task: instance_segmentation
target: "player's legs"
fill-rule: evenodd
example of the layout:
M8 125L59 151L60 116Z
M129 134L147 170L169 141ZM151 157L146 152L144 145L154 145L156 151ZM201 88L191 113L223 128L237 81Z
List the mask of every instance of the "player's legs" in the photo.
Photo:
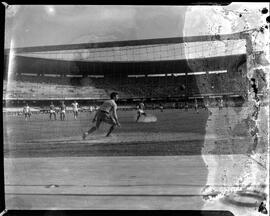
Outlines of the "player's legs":
M110 136L111 132L115 129L116 125L114 123L110 128L106 136L106 137Z
M73 111L74 117L75 121L77 119L77 115L78 115L76 110Z
M98 114L97 118L96 125L91 128L86 132L83 133L83 138L84 140L87 136L95 131L99 128L101 123L103 119L104 118L102 114Z
M50 113L50 120L51 120L53 113L55 116L55 114L52 110Z
M111 126L106 136L106 137L110 136L110 135L115 128L116 126L116 122L111 118L113 117L108 117L110 118L106 117L108 118L104 119L104 123L105 122L111 125Z
M61 116L61 120L64 121L65 119L65 112L63 111L61 111L60 116Z
M141 114L138 110L137 114L137 118L136 121L137 123L139 119L141 115Z

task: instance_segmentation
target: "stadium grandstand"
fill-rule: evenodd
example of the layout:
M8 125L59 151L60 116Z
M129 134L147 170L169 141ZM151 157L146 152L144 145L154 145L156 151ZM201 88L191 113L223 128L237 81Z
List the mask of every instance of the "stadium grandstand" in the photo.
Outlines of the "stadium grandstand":
M11 104L19 104L23 101L33 101L64 100L95 101L107 99L111 91L119 91L121 101L145 99L155 101L182 101L194 98L215 97L234 97L246 98L249 82L246 76L246 32L225 35L211 35L187 37L167 38L126 41L105 42L33 47L16 48L6 49L5 54L4 103L11 101Z

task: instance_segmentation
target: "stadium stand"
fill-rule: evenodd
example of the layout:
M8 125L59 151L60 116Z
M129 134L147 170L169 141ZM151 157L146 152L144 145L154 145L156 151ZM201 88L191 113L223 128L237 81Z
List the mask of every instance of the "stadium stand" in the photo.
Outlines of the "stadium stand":
M103 43L83 44L20 48L15 49L14 59L16 65L7 89L4 89L4 96L11 98L45 99L56 98L73 98L104 99L108 98L111 91L118 91L121 98L178 97L211 94L222 95L231 93L243 95L246 90L247 80L243 79L246 65L245 42L241 33L229 35L224 35L217 38L210 36L179 38L151 39L147 40L112 42ZM81 53L81 59L75 60L71 58L74 53ZM5 60L6 69L8 62L8 50L6 50Z

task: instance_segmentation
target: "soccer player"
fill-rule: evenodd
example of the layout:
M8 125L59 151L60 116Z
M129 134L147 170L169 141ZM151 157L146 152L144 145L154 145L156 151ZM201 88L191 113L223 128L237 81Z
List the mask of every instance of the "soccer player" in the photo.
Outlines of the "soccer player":
M27 103L23 108L23 112L25 116L25 119L26 121L28 117L29 119L30 120L31 115L31 111L29 106Z
M143 102L141 102L141 104L140 102L138 106L137 117L136 121L137 123L139 119L142 115L146 116L147 115L144 110L145 106Z
M90 112L93 112L94 110L94 108L91 104L89 108Z
M106 137L110 136L111 132L113 131L116 126L120 126L117 115L117 106L116 102L118 99L118 93L114 92L112 92L110 96L111 99L104 102L97 111L94 117L93 122L96 122L96 125L91 128L86 132L84 132L82 137L85 141L85 139L87 136L88 135L99 129L101 123L104 122L111 125L111 126L106 136Z
M54 116L54 120L56 120L56 114L55 107L53 103L54 102L51 102L50 109L50 121L52 117L53 114Z
M196 98L195 97L195 102L194 107L196 112L199 113L198 107L198 103Z
M163 112L163 107L161 103L159 106L160 111Z
M75 100L72 104L73 109L74 119L76 120L78 116L78 106L79 106L77 102Z
M67 116L65 114L66 110L66 106L64 102L65 101L62 101L60 107L60 120L63 120L61 121L65 120L65 116Z
M219 109L220 111L223 107L223 101L222 97L219 101Z

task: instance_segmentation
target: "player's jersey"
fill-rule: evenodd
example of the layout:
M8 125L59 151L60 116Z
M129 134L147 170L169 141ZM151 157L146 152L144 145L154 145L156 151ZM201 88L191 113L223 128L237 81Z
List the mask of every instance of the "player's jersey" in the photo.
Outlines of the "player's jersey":
M76 102L77 103L72 103L73 111L78 111L78 103Z
M220 101L220 106L223 107L223 100Z
M64 112L66 108L66 105L65 104L61 104L60 108L62 112Z
M142 103L139 104L139 109L144 110L144 104Z
M51 104L50 106L50 110L53 111L55 111L55 106Z
M100 107L99 110L104 111L108 113L110 113L114 108L117 109L117 105L114 100L110 99L112 100L108 100L103 103Z
M29 106L25 106L23 109L23 112L26 113L30 113L30 107Z

